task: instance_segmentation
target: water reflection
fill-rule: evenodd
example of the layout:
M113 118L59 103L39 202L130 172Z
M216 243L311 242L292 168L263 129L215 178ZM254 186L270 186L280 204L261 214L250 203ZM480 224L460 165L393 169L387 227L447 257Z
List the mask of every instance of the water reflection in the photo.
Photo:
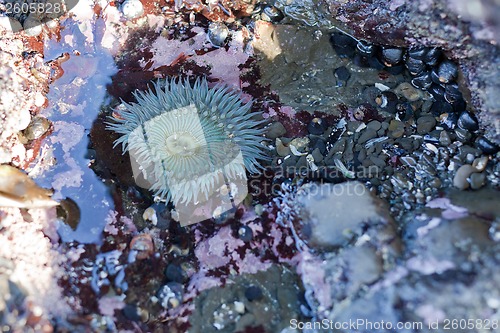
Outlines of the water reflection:
M54 123L54 132L46 141L53 151L57 164L37 179L40 185L55 188L54 199L69 197L77 203L81 211L81 220L75 232L66 224L60 223L59 230L62 240L66 242L75 240L82 243L98 242L108 214L113 204L108 187L94 173L89 167L91 160L86 157L89 141L88 134L106 98L106 85L111 83L111 77L117 71L113 58L107 49L101 46L101 33L95 30L103 26L100 17L89 24L78 24L72 19L65 20L59 42L55 38L47 39L44 48L46 61L55 59L66 52L70 55L68 60L61 64L64 74L52 83L48 95L49 107L42 113Z

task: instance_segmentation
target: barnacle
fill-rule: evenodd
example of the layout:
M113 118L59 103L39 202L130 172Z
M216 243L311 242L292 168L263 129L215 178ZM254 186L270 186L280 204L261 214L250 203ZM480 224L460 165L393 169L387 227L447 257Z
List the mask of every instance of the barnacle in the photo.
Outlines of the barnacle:
M209 89L207 79L201 78L191 84L188 79L181 80L169 79L154 83L154 89L144 92L138 91L134 92L135 103L123 103L124 109L119 111L119 117L112 117L106 128L122 135L115 141L115 146L121 144L124 152L129 152L134 166L134 175L137 182L142 177L145 185L163 200L172 200L174 204L181 203L195 203L201 199L208 200L210 194L222 184L228 183L228 179L245 178L245 170L257 174L262 167L259 161L266 159L265 146L261 144L263 131L262 125L265 120L255 120L257 114L250 112L251 103L242 103L240 96L221 84Z

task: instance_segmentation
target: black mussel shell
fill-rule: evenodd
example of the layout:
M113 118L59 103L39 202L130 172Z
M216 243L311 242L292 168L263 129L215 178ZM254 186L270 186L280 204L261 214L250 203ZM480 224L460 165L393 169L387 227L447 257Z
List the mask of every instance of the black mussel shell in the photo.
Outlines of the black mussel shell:
M446 129L453 129L456 127L458 120L459 114L455 112L451 113L448 113L447 116L441 123Z
M406 61L406 66L410 74L415 76L420 74L424 71L426 67L425 63L421 60L409 57L408 57Z
M441 50L440 50L436 48L431 48L430 50L429 48L422 60L427 64L427 65L432 67L437 65L440 59L442 53Z
M398 98L396 94L392 92L388 91L384 91L375 99L376 103L379 107L385 111L392 113L394 113L398 110L396 108L398 104Z
M308 131L310 134L319 135L323 134L326 128L325 121L320 118L314 117L309 123L307 127Z
M405 66L402 64L396 64L398 65L393 65L395 66L385 68L385 70L389 73L393 75L398 75L404 72ZM375 57L374 59L376 59Z
M448 83L452 81L457 78L458 72L458 68L456 64L448 60L444 60L439 66L437 72L438 79L440 83L444 83L444 84Z
M490 155L496 154L499 150L499 146L482 136L476 140L476 146L484 153Z
M334 70L334 74L337 80L337 87L345 86L351 75L351 74L348 69L344 66L340 66L342 67L339 67Z
M478 130L479 128L479 123L477 117L473 114L467 111L463 111L460 115L457 122L458 127L472 132Z
M428 48L422 47L417 47L413 48L410 48L408 51L408 57L416 60L420 60L423 61L428 51Z
M400 120L403 121L407 121L413 117L414 112L413 108L410 103L401 103L403 104L398 104L396 108L397 110L397 114Z
M459 87L457 83L451 82L453 83L446 84L444 97L447 102L452 103L462 98L462 94L459 89Z
M452 105L451 105L443 100L438 100L433 103L430 109L430 111L434 116L438 116L444 113L450 113L454 111Z
M357 41L351 37L341 33L332 33L331 38L330 36L330 41L335 51L339 57L349 58L353 58L355 54L356 49Z
M398 64L402 60L404 52L404 50L399 48L383 48L382 51L382 60L386 66L390 67L391 66Z
M433 83L429 89L428 90L432 95L436 101L445 101L444 95L445 91L444 87L443 87L440 85Z
M281 10L274 6L270 5L264 5L261 12L260 16L263 21L271 22L272 23L277 23L284 19L284 15L281 11Z
M417 76L413 78L411 82L414 87L421 89L426 90L430 88L432 84L432 82L431 75L429 71L426 71Z
M358 51L363 54L368 56L374 53L375 47L374 45L368 42L361 40L359 42L358 40L357 47Z

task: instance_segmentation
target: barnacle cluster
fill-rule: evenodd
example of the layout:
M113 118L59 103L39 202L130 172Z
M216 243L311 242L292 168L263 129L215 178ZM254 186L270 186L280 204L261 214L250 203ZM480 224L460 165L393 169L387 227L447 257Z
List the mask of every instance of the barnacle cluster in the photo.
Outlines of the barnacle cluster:
M263 120L256 120L256 114L250 111L251 103L242 103L240 96L228 87L219 84L211 88L205 78L198 78L192 85L188 79L169 79L154 83L154 89L144 92L134 91L135 103L123 103L124 108L118 112L119 116L111 118L107 128L121 135L115 142L115 146L121 144L124 152L129 152L133 166L134 176L138 185L149 188L158 197L164 200L170 200L175 204L195 204L201 200L208 200L213 192L219 190L221 185L229 185L231 179L246 179L245 170L256 174L262 167L259 161L267 158L262 144Z

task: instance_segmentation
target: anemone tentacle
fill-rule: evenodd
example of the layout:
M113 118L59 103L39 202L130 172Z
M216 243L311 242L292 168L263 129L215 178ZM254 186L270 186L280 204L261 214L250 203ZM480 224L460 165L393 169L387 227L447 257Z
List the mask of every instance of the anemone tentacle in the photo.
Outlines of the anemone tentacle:
M193 84L187 79L156 81L149 90L133 92L135 102L127 103L122 101L123 109L117 111L119 118L111 117L106 128L121 135L114 143L114 147L121 145L123 153L129 152L139 166L139 170L150 184L149 189L157 196L166 201L171 200L175 203L195 202L201 198L206 198L222 177L243 177L246 169L251 173L257 173L263 169L260 161L268 159L262 144L265 120L257 120L257 114L251 111L251 102L243 103L240 95L221 83L210 88L205 78L197 78Z

